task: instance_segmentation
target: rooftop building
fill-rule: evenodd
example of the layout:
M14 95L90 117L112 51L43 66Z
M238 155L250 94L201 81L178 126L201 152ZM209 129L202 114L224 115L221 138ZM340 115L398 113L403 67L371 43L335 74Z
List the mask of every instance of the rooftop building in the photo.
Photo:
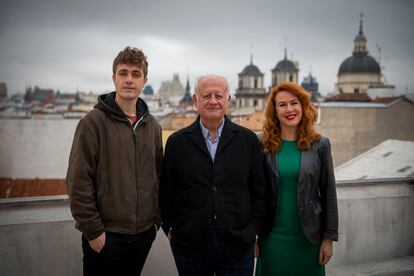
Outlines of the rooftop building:
M173 77L172 81L164 81L162 82L158 92L159 96L161 100L170 102L173 105L178 105L180 100L181 100L185 93L184 88L180 81L179 76L176 72L173 76Z
M189 81L189 76L187 76L187 80L185 88L185 93L183 97L180 101L180 106L184 107L188 107L193 105L193 101L191 93L191 89Z
M287 50L285 47L284 54L284 59L278 62L275 67L271 70L272 81L271 82L271 86L269 90L280 82L286 81L299 83L297 82L299 82L298 72L299 74L299 66L298 62L296 62L292 61L287 58Z
M319 84L314 76L312 76L311 71L308 76L304 78L304 79L301 84L302 87L311 94L311 101L314 102L318 102L321 97L320 93L319 92Z
M235 94L236 100L236 106L238 109L243 108L252 108L255 110L264 110L267 94L267 93L264 87L264 75L257 66L253 64L253 55L251 55L250 64L244 67L241 73L238 74L238 87Z
M0 101L6 98L7 98L7 87L6 83L2 82L0 82Z
M322 102L318 104L318 120L316 124L316 130L323 135L329 137L332 147L332 151L334 159L334 164L338 166L374 147L386 140L391 139L414 141L414 129L412 126L412 121L408 118L414 118L414 101L404 95L403 97L371 100L348 101L333 100L335 101ZM349 96L347 94L342 94L337 97ZM359 97L365 94L354 94Z
M368 88L372 85L378 86L383 84L381 77L382 77L380 65L373 57L368 54L367 39L363 31L363 15L361 14L360 24L358 33L354 39L354 48L351 56L345 59L340 66L338 72L338 79L335 85L335 93L367 93Z
M146 85L142 92L144 94L142 95L150 96L154 95L154 91L151 85L147 84L149 85Z

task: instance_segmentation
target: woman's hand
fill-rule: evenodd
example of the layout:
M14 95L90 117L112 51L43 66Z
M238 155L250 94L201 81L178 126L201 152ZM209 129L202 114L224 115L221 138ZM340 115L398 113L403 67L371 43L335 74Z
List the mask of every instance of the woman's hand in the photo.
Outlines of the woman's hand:
M258 258L260 254L259 245L257 241L256 241L254 245L254 256Z
M333 255L333 241L330 239L323 239L323 240L320 247L319 258L319 262L322 266L323 265L327 264Z

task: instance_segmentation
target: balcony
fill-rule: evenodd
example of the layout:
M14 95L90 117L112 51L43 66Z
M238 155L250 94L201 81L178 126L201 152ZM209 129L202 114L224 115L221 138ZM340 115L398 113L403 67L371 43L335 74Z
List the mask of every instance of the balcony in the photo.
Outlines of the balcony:
M344 275L414 275L414 178L367 180L359 181L342 181L337 183L340 224L339 242L334 244L334 256L327 268L327 275L331 276ZM38 197L7 199L0 199L0 275L82 275L81 235L74 227L74 222L71 215L67 196L54 196L52 197ZM177 275L172 255L165 235L159 231L150 253L142 275Z

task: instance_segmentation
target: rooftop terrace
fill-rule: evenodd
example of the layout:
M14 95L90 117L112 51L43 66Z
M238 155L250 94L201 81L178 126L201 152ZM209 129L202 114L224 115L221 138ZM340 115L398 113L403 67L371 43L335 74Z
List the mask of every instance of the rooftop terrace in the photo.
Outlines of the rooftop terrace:
M397 179L342 181L337 183L340 224L339 242L334 244L334 256L327 268L327 276L348 275L414 275L414 177ZM69 208L67 196L61 196L0 199L0 275L82 275L81 235L74 227L74 223ZM177 275L172 255L165 235L159 231L149 256L142 275Z

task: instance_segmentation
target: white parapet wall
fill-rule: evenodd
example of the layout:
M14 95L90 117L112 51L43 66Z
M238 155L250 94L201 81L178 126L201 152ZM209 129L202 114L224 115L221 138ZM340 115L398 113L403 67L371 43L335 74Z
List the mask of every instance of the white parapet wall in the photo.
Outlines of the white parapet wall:
M334 257L328 267L328 271L335 271L335 266L358 264L370 261L381 260L396 257L414 255L414 178L373 180L339 182L337 186L338 190L339 218L339 241L334 244ZM45 197L17 199L0 199L0 275L82 275L81 235L74 227L74 222L70 214L67 196ZM166 275L177 275L176 269L168 242L164 234L159 231L143 271L143 276Z
M82 275L82 260L81 233L75 229L75 223L70 213L68 200L67 196L54 196L52 197L39 197L12 199L0 199L0 275L15 276L23 275L27 276L50 275L69 276ZM159 231L150 253L141 276L172 275L178 275L167 239L163 232Z
M339 214L339 241L334 244L334 257L331 262L332 265L339 264L345 264L360 263L365 261L378 260L395 257L414 255L414 178L405 178L401 179L360 180L350 181L342 181L337 183L338 202Z

